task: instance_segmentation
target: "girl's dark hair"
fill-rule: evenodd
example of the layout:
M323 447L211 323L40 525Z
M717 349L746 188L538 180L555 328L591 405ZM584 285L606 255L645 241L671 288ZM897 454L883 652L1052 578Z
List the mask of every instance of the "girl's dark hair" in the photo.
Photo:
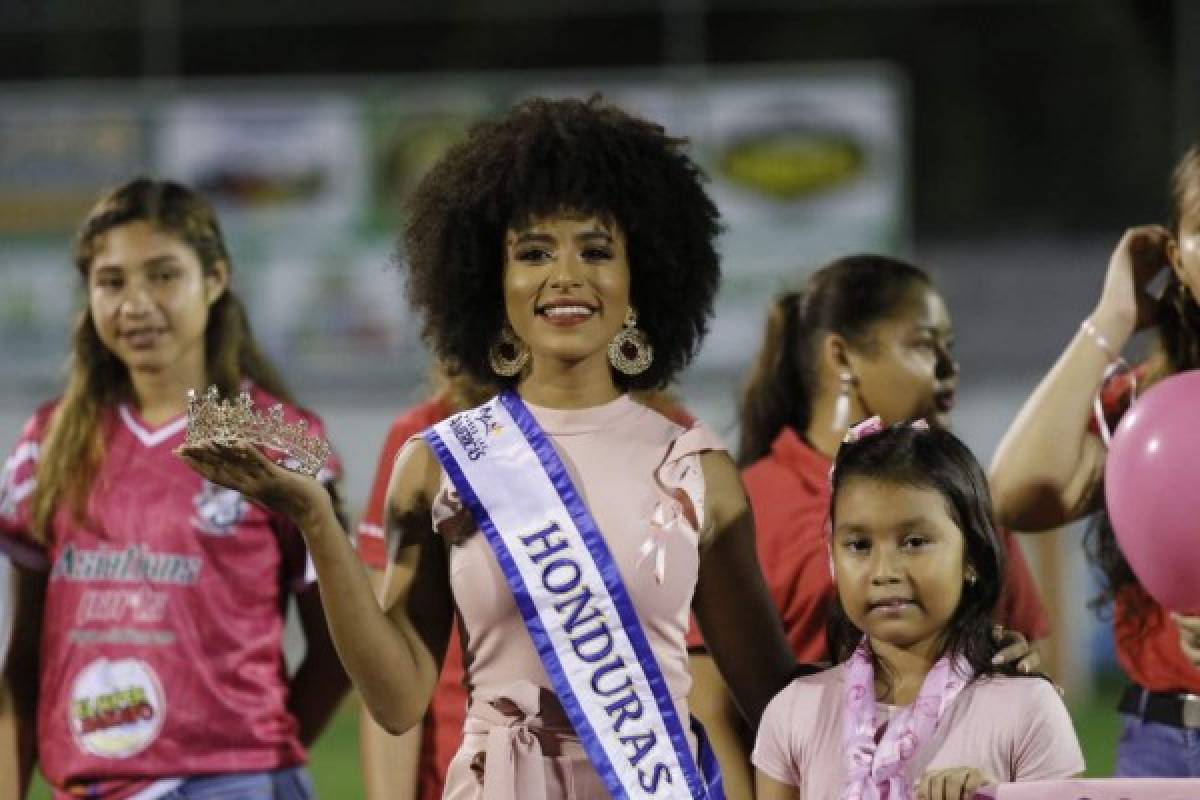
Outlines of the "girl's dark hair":
M1148 361L1140 389L1144 390L1156 382L1179 372L1200 368L1200 308L1195 297L1173 272L1158 304L1156 317L1157 341L1155 351ZM1104 508L1090 523L1085 538L1085 545L1090 562L1102 573L1104 581L1101 593L1088 604L1099 613L1128 587L1137 586L1137 579L1120 550L1107 512ZM1172 233L1178 240L1185 211L1190 208L1195 215L1200 215L1200 144L1195 144L1185 152L1173 172L1170 184ZM1140 633L1155 605L1137 593L1126 594L1125 614L1134 624L1132 630Z
M812 404L816 394L818 351L823 333L837 333L858 349L869 350L873 345L871 330L874 325L897 314L910 299L915 289L933 285L925 271L908 263L881 255L859 254L838 259L812 274L800 289L778 294L768 312L763 341L739 402L740 442L737 461L743 468L765 456L782 428L790 427L802 436L809 426Z
M978 676L997 673L1018 674L1013 665L998 667L991 662L999 648L993 636L992 617L1005 580L1006 552L995 527L992 503L986 477L972 453L954 434L940 428L920 429L904 423L841 446L835 458L829 516L834 526L837 497L848 480L865 479L936 491L943 497L948 514L964 536L966 563L974 569L978 580L963 585L962 597L940 641L938 654L958 653L964 656ZM848 618L839 598L831 606L827 629L829 651L835 663L841 663L851 656L864 635Z
M1156 380L1183 371L1200 367L1200 308L1195 297L1173 272L1158 308L1156 321L1159 351L1151 364L1149 379ZM1170 184L1172 233L1178 238L1182 232L1181 228L1184 215L1189 208L1194 216L1200 216L1200 144L1195 144L1184 154L1173 172Z
M495 376L488 362L488 348L497 338L505 319L502 286L505 232L537 218L564 212L598 216L616 224L626 237L631 276L631 302L638 312L638 324L655 348L653 365L636 377L614 372L614 380L624 389L660 388L689 363L707 329L719 280L719 264L714 242L719 230L719 213L703 188L703 173L685 152L685 140L668 136L661 126L630 115L595 96L587 100L528 99L501 117L477 125L432 168L414 193L403 241L410 301L424 316L423 335L449 370L461 370L480 383L510 385L517 379Z

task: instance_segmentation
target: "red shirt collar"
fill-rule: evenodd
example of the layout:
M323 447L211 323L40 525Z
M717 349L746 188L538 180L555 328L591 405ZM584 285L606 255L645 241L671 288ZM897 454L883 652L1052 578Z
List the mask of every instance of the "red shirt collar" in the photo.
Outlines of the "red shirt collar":
M829 474L833 460L811 447L792 427L784 427L773 442L771 448L771 458L794 473L799 479L814 491L826 495L830 493Z

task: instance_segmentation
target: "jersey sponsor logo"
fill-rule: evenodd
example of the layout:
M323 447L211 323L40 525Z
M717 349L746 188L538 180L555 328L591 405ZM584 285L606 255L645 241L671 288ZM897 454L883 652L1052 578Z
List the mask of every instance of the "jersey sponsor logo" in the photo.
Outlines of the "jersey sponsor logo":
M240 493L234 490L219 486L205 480L200 491L192 500L196 512L191 523L201 532L215 536L223 536L233 534L237 526L245 517L249 509L249 505Z
M98 589L85 591L81 597L77 607L76 624L85 625L92 622L109 623L123 623L129 621L139 623L153 623L164 619L170 596L165 592L143 589Z
M72 629L69 634L70 641L81 645L102 644L136 645L141 646L169 646L174 644L176 640L175 634L168 630L148 630L119 628L89 629Z
M149 665L138 659L107 660L101 659L92 662L82 669L75 679L68 708L68 721L77 744L85 753L104 758L127 758L141 752L159 736L166 713L166 700L158 677Z
M175 553L150 551L139 544L131 545L122 550L112 549L86 549L67 544L61 549L50 576L50 580L142 582L177 585L194 585L198 580L203 564L202 557Z

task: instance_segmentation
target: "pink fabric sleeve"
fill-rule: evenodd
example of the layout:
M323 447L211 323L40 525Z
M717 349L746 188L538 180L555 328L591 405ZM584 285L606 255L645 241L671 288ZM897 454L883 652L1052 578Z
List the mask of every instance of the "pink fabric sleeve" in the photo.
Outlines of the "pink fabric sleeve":
M16 445L4 461L0 470L0 553L9 556L15 564L30 570L43 571L49 568L46 546L34 539L32 531L32 500L37 481L37 472L40 456L42 430L50 415L52 408L48 405L39 410L25 425Z
M1027 679L1031 685L1023 695L1026 701L1023 717L1027 723L1023 725L1024 736L1015 744L1013 772L1016 781L1063 779L1082 774L1086 765L1073 725L1063 701L1051 683L1040 679Z
M439 489L431 507L432 526L435 532L441 532L446 523L466 513L464 507L454 486L447 473L443 469L441 477Z
M797 733L793 711L794 701L798 691L797 683L793 682L776 695L768 705L762 717L751 757L753 765L774 780L792 786L799 787L802 758L800 738Z
M668 494L675 498L681 505L686 501L689 507L685 516L695 523L695 529L698 533L705 530L705 501L706 493L704 477L699 458L703 453L716 450L722 451L726 449L720 438L703 423L698 422L677 437L671 444L662 464L656 472L656 478Z

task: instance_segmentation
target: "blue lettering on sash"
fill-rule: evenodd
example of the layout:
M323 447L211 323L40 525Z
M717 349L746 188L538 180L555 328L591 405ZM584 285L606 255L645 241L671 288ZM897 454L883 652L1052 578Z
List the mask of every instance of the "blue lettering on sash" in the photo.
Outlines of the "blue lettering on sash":
M723 800L719 770L700 728L692 722L699 741L700 763L695 764L665 681L606 543L544 432L515 393L507 392L481 407L459 414L425 431L424 436L483 531L505 575L540 658L591 760L611 793L617 796L673 794L677 767L691 797ZM496 516L506 517L504 524L533 532L509 538L495 523ZM524 526L538 521L534 507L541 507L545 522L533 530ZM524 470L530 455L540 462L541 472ZM519 461L523 469L511 478L503 472ZM625 767L616 767L613 758L623 758Z
M570 608L564 627L569 636L581 625L589 623L599 617L603 617L603 613L597 605L588 605L594 596L588 587L584 586L578 594L559 603L555 604L554 608L560 615L564 613L564 609ZM585 608L588 613L584 615Z
M486 442L477 436L472 422L467 414L458 414L450 419L449 426L471 461L476 461L486 455L487 447Z
M581 568L577 563L566 558L559 558L545 566L542 571L542 583L545 588L555 594L561 594L571 591L579 586L582 576Z
M531 559L536 565L545 558L568 548L570 543L560 536L552 541L548 538L553 534L562 532L557 522L553 522L541 530L523 537L519 540L529 550L533 543L538 542L542 545L538 553L529 555Z
M641 760L654 748L657 738L653 731L642 734L636 734L620 737L621 743L627 747L632 748L632 753L628 755L629 760L632 765L636 767Z
M650 777L646 775L646 770L639 770L639 783L644 790L652 794L657 793L660 784L664 779L667 784L673 783L669 767L660 763L653 766Z
M564 555L542 563L570 547L557 522L550 522L539 529L518 539L532 562L541 566L541 584L549 593L570 596L552 606L559 615L573 652L581 660L590 664L601 662L590 675L590 687L597 696L613 699L602 707L613 721L613 729L620 734L627 722L639 720L644 716L645 707L635 688L624 659L619 656L610 659L614 648L613 634L601 608L592 602L597 598L592 589L583 582L583 571L578 563ZM638 767L657 746L658 741L653 729L640 732L634 731L619 737L626 750L625 755L632 767ZM657 761L650 767L638 770L639 782L645 791L655 794L661 785L673 783L669 767Z
M591 675L590 684L592 689L596 694L607 697L611 696L632 686L632 677L626 673L624 682L612 688L601 688L600 683L604 676L625 667L625 661L618 655L614 660L595 669Z

